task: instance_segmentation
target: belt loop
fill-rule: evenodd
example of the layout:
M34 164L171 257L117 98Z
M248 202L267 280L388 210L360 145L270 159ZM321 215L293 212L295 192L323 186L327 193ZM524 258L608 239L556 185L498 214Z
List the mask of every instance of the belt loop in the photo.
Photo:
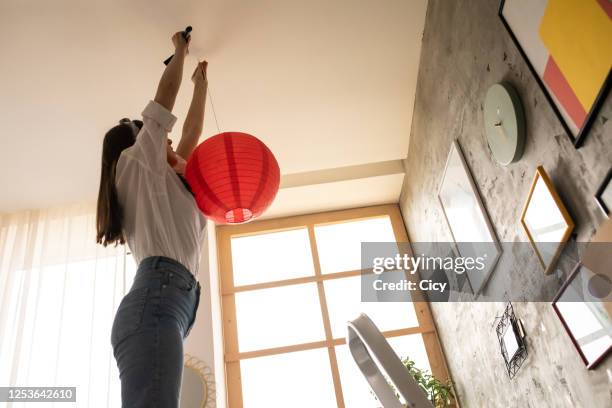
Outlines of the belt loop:
M153 270L157 269L159 261L160 261L160 257L159 256L155 256L153 260L152 267Z

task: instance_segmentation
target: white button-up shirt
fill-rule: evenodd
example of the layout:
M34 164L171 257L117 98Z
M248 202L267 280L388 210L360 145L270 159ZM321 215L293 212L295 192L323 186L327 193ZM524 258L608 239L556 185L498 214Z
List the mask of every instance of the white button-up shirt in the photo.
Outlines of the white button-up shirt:
M136 138L134 145L124 150L121 154L117 164L115 179L119 202L123 211L122 227L125 238L132 253L138 263L148 256L165 256L180 262L196 277L198 272L202 244L205 234L206 219L198 208L194 198L181 181L175 171L167 162L167 136L178 118L156 101L150 101L143 111L143 126Z

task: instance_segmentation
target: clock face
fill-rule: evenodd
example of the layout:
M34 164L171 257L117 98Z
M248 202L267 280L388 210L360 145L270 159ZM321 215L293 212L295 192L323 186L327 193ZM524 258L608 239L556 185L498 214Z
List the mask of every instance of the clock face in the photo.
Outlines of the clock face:
M492 153L496 160L502 165L506 165L519 160L523 152L525 132L525 123L523 111L521 103L517 93L509 84L501 83L490 87L485 98L484 109L484 117L485 129L488 143Z

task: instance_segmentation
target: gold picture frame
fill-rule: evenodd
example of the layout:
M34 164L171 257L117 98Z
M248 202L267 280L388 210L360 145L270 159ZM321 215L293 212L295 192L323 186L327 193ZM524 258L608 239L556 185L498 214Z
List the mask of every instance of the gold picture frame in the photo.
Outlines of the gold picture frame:
M520 221L536 254L539 261L543 268L546 275L551 274L558 259L575 226L573 221L543 166L538 166L526 201L523 209Z

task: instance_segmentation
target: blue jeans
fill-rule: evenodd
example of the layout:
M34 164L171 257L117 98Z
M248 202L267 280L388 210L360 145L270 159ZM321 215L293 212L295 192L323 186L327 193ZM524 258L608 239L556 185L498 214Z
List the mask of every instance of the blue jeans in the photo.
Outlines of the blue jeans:
M199 303L200 291L200 284L186 268L175 260L161 256L147 257L140 263L130 290L123 298L117 310L111 332L111 343L120 374L122 407L136 408L145 407L178 408L183 366L183 341L188 335L194 323Z

